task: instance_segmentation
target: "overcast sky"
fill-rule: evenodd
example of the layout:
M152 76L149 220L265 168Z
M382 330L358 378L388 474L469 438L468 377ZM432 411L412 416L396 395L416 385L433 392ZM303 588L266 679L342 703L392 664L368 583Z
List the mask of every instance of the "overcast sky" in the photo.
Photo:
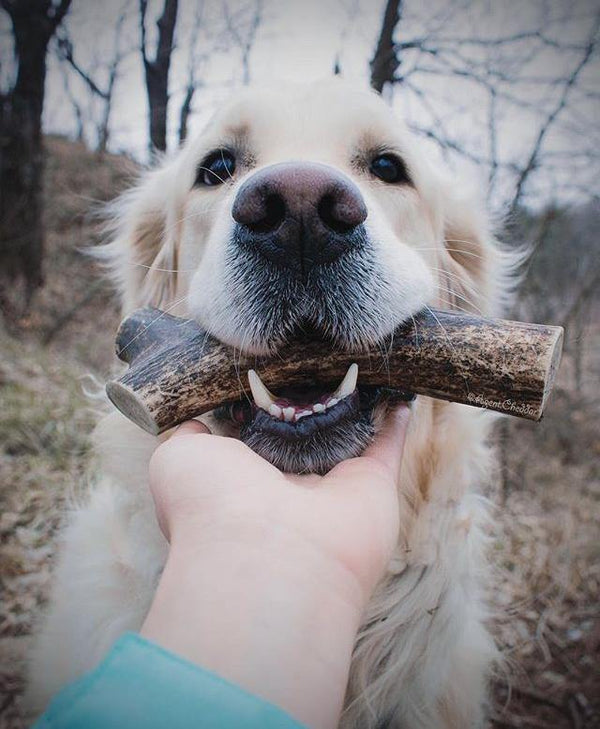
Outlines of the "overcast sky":
M594 15L600 11L600 0L429 0L406 0L397 40L408 40L434 30L435 37L491 39L526 33L547 22L546 34L549 40L578 47L559 52L550 44L540 49L533 39L491 49L474 45L461 48L461 55L477 63L487 62L493 73L533 78L531 83L498 87L524 103L514 103L500 98L497 102L496 142L501 162L521 164L530 152L544 115L556 104L564 85L543 83L548 79L562 79L570 74L582 55L579 46L589 41ZM384 0L263 0L262 17L250 58L251 83L279 80L310 81L330 75L338 57L345 77L367 85L369 63L381 24ZM74 0L66 25L74 44L75 58L99 80L103 81L103 65L113 52L115 21L125 6L129 9L120 43L133 51L122 64L113 108L110 149L124 150L142 160L147 158L147 109L139 54L138 0ZM181 0L170 80L171 92L169 142L175 148L179 112L191 51L194 47L197 77L204 83L197 91L191 123L192 134L201 128L217 104L232 93L242 80L240 49L222 41L225 26L223 0ZM490 93L457 74L441 77L439 60L436 73L423 72L410 77L412 87L397 87L393 99L394 109L410 123L427 130L442 125L444 135L465 149L468 157L487 158L490 153L489 115ZM559 194L566 177L580 180L582 188L597 189L597 158L590 157L590 150L600 149L600 136L597 123L600 93L600 69L597 56L584 70L545 146L555 157L533 186L546 198ZM64 86L94 114L99 112L86 101L90 96L81 80L57 61L55 53L50 52L44 122L47 132L75 134L75 117ZM251 18L257 0L228 0L229 13L242 29ZM498 200L508 197L515 177L507 170L497 178ZM152 41L163 0L149 0L148 27ZM432 67L437 61L408 52L402 70L407 71L416 64ZM3 35L3 81L7 82L7 35ZM194 43L191 37L196 15L201 10L201 29ZM475 170L476 165L450 154L450 161Z

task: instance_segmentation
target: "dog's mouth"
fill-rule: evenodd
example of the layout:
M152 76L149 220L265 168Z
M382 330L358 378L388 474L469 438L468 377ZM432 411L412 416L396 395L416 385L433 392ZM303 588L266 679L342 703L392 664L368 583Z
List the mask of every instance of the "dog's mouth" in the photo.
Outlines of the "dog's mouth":
M269 391L254 370L249 370L248 377L252 398L243 399L219 408L215 413L218 418L229 421L239 427L239 437L257 453L284 471L298 473L325 473L340 461L359 455L371 441L375 432L375 415L377 408L391 401L411 401L414 396L409 393L382 387L357 386L358 370L357 364L351 364L339 385L309 383L305 386L283 388L276 394Z

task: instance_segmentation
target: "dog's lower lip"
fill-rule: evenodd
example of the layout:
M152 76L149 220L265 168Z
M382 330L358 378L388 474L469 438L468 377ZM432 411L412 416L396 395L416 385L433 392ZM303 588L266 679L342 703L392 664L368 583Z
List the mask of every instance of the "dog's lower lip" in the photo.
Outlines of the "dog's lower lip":
M264 425L272 424L268 429L273 432L290 433L296 431L301 434L307 430L307 423L317 423L320 429L351 415L357 415L360 409L360 397L358 389L354 389L349 396L339 399L333 399L329 391L324 389L316 391L308 390L287 390L276 398L280 406L279 412L270 412L248 399L243 399L217 409L216 413L219 418L232 421L241 427L248 426L258 421ZM287 418L283 415L288 408L295 413L297 417ZM323 407L310 410L321 403Z
M320 412L314 412L294 421L285 421L268 413L260 407L252 406L251 419L243 425L287 441L296 440L301 440L320 430L325 430L345 420L355 420L359 414L359 396L356 390L327 409Z
M282 471L296 473L315 473L324 474L344 459L360 455L373 437L375 430L373 416L377 406L386 402L394 403L413 400L414 394L375 386L357 386L352 393L324 411L315 413L290 422L274 417L248 399L222 405L213 412L217 418L234 423L239 428L237 436L253 450ZM294 403L298 403L298 391L300 395L300 402L315 401L310 389L303 392L297 390L286 393Z
M221 406L214 411L217 418L232 422L241 428L257 425L263 430L273 434L299 438L306 436L308 431L323 430L345 419L356 419L363 413L371 412L378 403L387 400L397 402L403 401L410 402L415 394L382 387L372 386L356 388L348 397L339 400L336 404L321 412L313 413L294 422L286 422L258 407L250 399L244 399ZM304 401L311 399L304 396ZM314 400L314 395L310 397Z

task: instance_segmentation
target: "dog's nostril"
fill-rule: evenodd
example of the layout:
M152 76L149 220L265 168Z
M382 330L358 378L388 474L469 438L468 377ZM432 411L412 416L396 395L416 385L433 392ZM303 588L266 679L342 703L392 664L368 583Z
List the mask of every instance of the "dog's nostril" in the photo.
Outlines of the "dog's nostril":
M234 220L254 234L262 234L274 232L284 221L288 213L284 196L277 190L269 189L268 185L263 184L255 185L246 183L238 193L232 207L232 216Z
M260 233L267 233L275 231L283 222L286 216L286 207L285 202L279 194L273 193L268 195L263 199L262 212L262 216L249 223L245 223L253 232Z
M323 196L318 205L318 214L321 220L328 228L337 233L344 234L349 232L358 225L353 220L349 220L348 216L344 216L339 204L339 200L331 194Z
M331 191L326 193L320 200L317 207L318 216L323 224L332 231L339 234L348 234L364 221L367 216L367 210L364 201L358 192L347 186L338 186Z

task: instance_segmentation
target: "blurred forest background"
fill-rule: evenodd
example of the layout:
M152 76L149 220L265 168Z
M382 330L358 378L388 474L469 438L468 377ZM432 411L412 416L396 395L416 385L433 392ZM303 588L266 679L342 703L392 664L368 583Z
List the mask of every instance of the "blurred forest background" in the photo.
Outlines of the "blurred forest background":
M80 492L90 468L88 436L96 417L84 393L86 375L105 380L113 363L113 336L120 314L110 285L80 249L101 240L96 208L123 190L156 154L172 154L186 136L197 132L219 102L241 85L278 79L304 81L337 73L377 89L440 159L484 188L502 240L509 246L527 246L532 251L508 317L565 326L565 354L555 394L542 424L505 419L497 426L498 467L485 491L496 506L490 552L496 568L490 596L492 628L507 661L495 679L491 727L600 727L600 436L598 428L600 358L599 325L600 248L599 7L598 0L376 0L104 0L0 0L0 583L0 727L23 727L18 701L23 683L23 662L35 612L46 596L57 530L66 501Z

